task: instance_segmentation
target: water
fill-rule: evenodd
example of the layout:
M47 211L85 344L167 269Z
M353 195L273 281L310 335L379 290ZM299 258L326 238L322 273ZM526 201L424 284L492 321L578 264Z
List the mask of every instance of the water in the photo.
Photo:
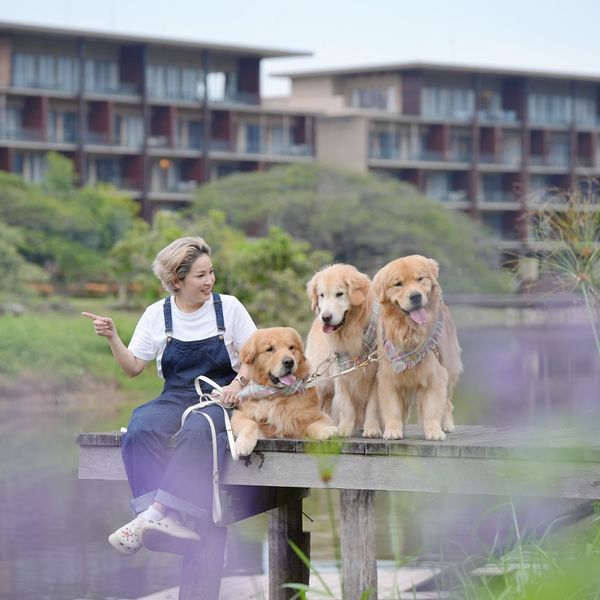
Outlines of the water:
M99 408L79 391L48 389L43 382L34 382L19 395L0 388L0 600L100 600L136 598L177 584L180 566L178 557L143 551L132 557L121 557L106 544L106 534L130 518L128 486L123 482L78 481L76 475L77 449L73 438L78 431L97 429L112 407ZM558 419L567 421L596 419L599 396L600 369L590 330L585 326L546 325L510 328L498 327L462 329L460 335L466 369L455 401L457 423L500 425L539 424ZM458 557L480 551L488 552L497 529L510 530L510 515L506 506L485 514L496 499L418 494L377 494L377 531L379 559L386 562L397 557ZM267 519L262 515L235 528L230 536L227 569L231 572L260 570ZM305 502L305 528L312 532L312 557L325 568L332 564L333 552L324 492L318 492ZM535 524L567 507L564 502L551 502L541 508L524 502L518 507L523 523Z

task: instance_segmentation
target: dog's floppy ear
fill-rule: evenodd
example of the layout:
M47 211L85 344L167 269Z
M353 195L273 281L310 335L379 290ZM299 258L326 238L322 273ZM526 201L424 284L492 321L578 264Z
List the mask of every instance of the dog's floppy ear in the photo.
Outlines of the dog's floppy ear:
M356 271L347 275L346 280L349 298L352 305L358 305L364 302L369 290L371 283L370 279L364 274L358 271Z
M296 329L290 327L286 328L292 333L293 338L293 342L297 349L298 357L298 367L296 373L297 376L301 378L309 374L310 367L307 359L304 352L304 346L303 341L300 335Z
M253 364L256 359L257 355L257 332L255 332L242 346L239 353L239 357L241 362L247 364Z
M436 281L437 281L439 273L439 265L437 261L433 259L427 257L426 261L431 274Z
M306 288L308 296L311 302L311 311L316 312L318 308L317 282L319 273L316 273L308 282Z
M292 332L294 339L294 343L302 354L304 354L304 346L303 341L300 335L296 329L289 327L287 329Z
M385 275L382 268L376 274L373 279L373 283L372 283L374 291L379 302L382 303L386 300L386 296Z

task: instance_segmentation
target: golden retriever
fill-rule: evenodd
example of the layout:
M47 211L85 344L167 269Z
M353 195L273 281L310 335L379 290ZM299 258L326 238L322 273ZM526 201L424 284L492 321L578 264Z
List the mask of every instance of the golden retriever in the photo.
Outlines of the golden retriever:
M307 292L311 302L311 306L316 315L307 338L307 356L314 369L330 356L336 361L326 374L331 375L360 362L376 349L376 316L373 312L375 300L370 279L353 266L345 264L334 264L317 272L307 284ZM349 373L328 380L330 387L333 380L333 398L331 413L339 423L339 435L351 436L356 429L361 429L364 437L381 437L381 430L378 413L375 379L377 370L377 364L372 362ZM371 343L365 343L364 336L370 324L373 333ZM326 398L332 391L323 385L319 390L320 395Z
M419 418L427 440L445 440L445 432L454 432L452 396L454 388L462 371L461 352L454 324L443 300L438 280L439 267L436 261L419 255L413 255L391 261L377 272L373 280L373 285L381 305L379 336L379 350L382 356L379 362L378 381L378 398L385 439L402 439L411 404L416 403ZM418 352L412 356L406 354L414 351Z
M259 438L275 437L324 439L337 435L337 428L329 416L321 410L318 396L313 387L301 392L286 396L282 394L260 399L241 399L231 418L232 429L236 439L235 446L239 456L247 456L252 452ZM259 329L247 340L240 350L240 360L249 366L249 379L261 386L287 386L296 384L309 373L309 365L306 359L301 338L296 330L286 327L275 327L266 329Z

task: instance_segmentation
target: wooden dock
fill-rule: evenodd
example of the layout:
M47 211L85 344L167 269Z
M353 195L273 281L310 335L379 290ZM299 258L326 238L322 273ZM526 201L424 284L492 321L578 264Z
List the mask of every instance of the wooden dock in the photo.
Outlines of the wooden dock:
M248 461L228 462L222 474L222 484L297 490L330 487L340 489L340 539L345 597L354 600L366 590L373 590L369 600L376 598L381 585L376 560L375 535L375 494L377 490L463 494L485 494L511 498L516 496L600 499L600 431L571 428L551 430L545 427L520 429L477 426L460 426L442 442L426 441L417 426L408 426L404 440L393 440L352 438L314 444L303 440L261 440ZM309 555L311 538L302 530L302 497L297 494L280 503L269 513L269 599L283 600L291 596L280 588L284 582L308 582L308 571L288 545L289 538ZM80 479L126 479L119 451L120 437L119 433L90 433L77 436L80 447ZM190 562L188 570L194 576L179 591L180 600L217 600L218 586L209 593L199 579L197 566ZM209 536L206 547L212 546Z

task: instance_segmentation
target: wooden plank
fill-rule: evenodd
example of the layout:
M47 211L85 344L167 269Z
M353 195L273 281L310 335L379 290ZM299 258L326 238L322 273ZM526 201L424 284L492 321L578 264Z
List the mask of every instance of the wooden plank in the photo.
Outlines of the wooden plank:
M375 528L375 513L374 504L375 492L371 490L346 490L340 491L340 540L342 559L342 595L344 600L351 600L361 598L367 600L376 600L378 595Z
M421 431L416 425L408 425L405 439L392 441L380 439L349 438L321 444L304 440L288 439L259 440L256 451L266 452L305 453L318 454L321 447L327 450L332 446L344 454L355 454L433 456L447 457L456 456L507 458L534 459L539 460L545 455L551 460L594 460L595 453L585 453L586 448L600 448L600 432L573 428L550 429L544 428L522 428L471 426L460 426L442 442L425 440ZM76 438L81 447L111 447L120 445L120 434L114 432L81 434Z
M266 455L264 461L259 461L254 456L248 466L238 463L228 465L223 477L225 483L274 486L278 485L322 488L326 486L342 489L369 489L374 490L502 495L512 494L516 495L595 499L600 498L600 463L590 462L535 461L503 460L490 458L480 459L399 456L339 455L332 470L330 479L323 481L317 459L312 455L271 453Z

